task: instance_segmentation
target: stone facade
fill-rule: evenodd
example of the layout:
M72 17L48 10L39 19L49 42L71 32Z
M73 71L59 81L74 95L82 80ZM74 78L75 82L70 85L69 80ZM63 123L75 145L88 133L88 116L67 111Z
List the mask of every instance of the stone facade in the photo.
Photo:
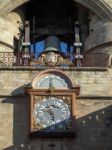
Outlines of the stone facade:
M93 149L97 150L101 149L106 150L111 150L112 146L111 147L112 129L112 110L111 112L112 106L112 69L100 68L82 68L78 69L70 68L59 68L70 76L73 80L75 85L80 85L81 89L79 97L77 97L76 102L76 107L77 129L76 127L77 137L74 139L39 139L33 140L29 139L29 99L25 92L25 86L30 84L33 77L43 70L43 69L29 67L29 68L12 68L1 68L0 73L0 79L1 77L0 84L1 89L0 92L0 122L1 126L0 131L0 150L20 150L24 149L25 150L29 149L36 150L38 146L39 150L49 149L47 150L54 149L66 150L71 149L82 150L82 148L86 150Z
M30 84L32 79L36 75L41 71L49 68L23 67L13 67L9 66L5 67L0 67L0 150L66 150L112 150L111 138L112 140L112 67L112 32L111 28L112 24L112 0L97 0L97 2L93 0L73 0L76 2L90 10L89 19L89 35L84 37L84 55L86 55L86 61L85 66L98 66L99 61L101 67L90 68L85 67L79 68L68 67L62 68L55 68L61 70L66 73L73 79L74 85L78 85L81 87L80 94L76 99L76 113L77 125L76 129L77 137L74 139L35 139L33 140L29 139L29 98L25 92L25 87ZM14 44L14 39L19 40L24 24L25 16L23 9L19 8L30 0L1 0L0 3L0 52L14 52L17 48ZM103 60L102 54L107 56ZM107 63L109 68L104 68L105 65L107 67Z
M75 150L73 149L80 150L84 149L87 150L91 149L93 150L97 150L101 149L106 150L111 150L112 146L111 145L112 131L112 127L109 123L109 117L111 120L112 111L111 113L112 105L112 99L110 100L106 99L100 100L102 99L77 99L77 127L76 131L78 136L74 139L39 139L31 140L28 138L29 128L29 109L28 98L26 97L15 97L11 98L1 98L2 102L1 104L0 102L0 121L1 125L0 136L0 149L3 150L23 150L21 149L28 150L26 149L36 150L38 146L38 150L45 150L45 149L49 150L53 148L57 150L69 150L67 149Z
M6 18L0 17L0 23L1 21L0 28L0 47L1 51L0 52L13 52L15 48L14 45L14 38L19 39L20 33L23 27L22 24L23 24L23 20L22 20L21 16L23 17L23 15L20 16L20 15L18 15L23 13L20 11L16 11L14 12L13 12L9 14L8 14Z
M83 96L112 96L112 71L111 69L101 68L83 68L75 69L71 67L72 68L64 68L60 69L63 70L73 79L74 83L74 85L80 85L81 87L80 95ZM3 93L5 93L5 95L22 95L20 94L24 95L24 87L31 82L32 79L41 69L38 70L38 68L28 67L32 70L27 69L27 70L21 67L14 67L10 67L5 70L1 70L0 72L0 76L2 80L0 80L0 85L1 89L0 91L0 95L4 95Z

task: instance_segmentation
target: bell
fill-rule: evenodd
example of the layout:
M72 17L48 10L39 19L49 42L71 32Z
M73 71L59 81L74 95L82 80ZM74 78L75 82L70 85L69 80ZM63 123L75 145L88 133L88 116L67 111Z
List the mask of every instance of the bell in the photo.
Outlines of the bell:
M45 41L45 45L44 52L59 52L61 48L60 45L60 39L59 41L58 37L54 36L51 36L47 37Z

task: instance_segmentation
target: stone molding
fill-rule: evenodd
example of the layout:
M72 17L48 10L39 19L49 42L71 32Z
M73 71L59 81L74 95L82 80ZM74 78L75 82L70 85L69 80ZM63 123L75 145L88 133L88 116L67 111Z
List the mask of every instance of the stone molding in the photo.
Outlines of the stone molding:
M97 2L94 0L83 0L85 1L81 0L73 0L83 5L88 8L98 16L102 19L111 20L112 20L112 8L108 5L110 4L108 4L103 0L97 0Z
M48 67L42 67L28 66L0 66L0 70L5 70L3 71L8 70L17 71L15 70L22 71L42 71L46 69L51 69ZM70 70L73 71L71 70L75 71L73 70L78 71L108 71L108 67L78 67L80 68L74 67L55 67L55 69L60 69L58 70L65 71L63 70L67 71L68 69L68 71ZM109 69L111 69L110 67Z
M97 0L97 2L93 0L73 0L76 2L82 5L83 5L88 8L98 16L103 19L110 20L112 20L112 8L103 0ZM7 16L7 14L14 10L14 9L27 2L31 0L10 0L6 2L7 1L1 0L0 5L1 3L0 8L0 12L1 16Z

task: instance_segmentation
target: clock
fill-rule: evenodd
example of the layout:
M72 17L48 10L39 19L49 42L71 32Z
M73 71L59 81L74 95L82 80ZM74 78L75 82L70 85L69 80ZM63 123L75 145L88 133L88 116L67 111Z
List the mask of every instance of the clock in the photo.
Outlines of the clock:
M75 86L74 88L73 83L68 76L60 71L54 70L48 70L48 73L47 71L43 71L43 73L37 74L31 83L32 86L26 88L26 92L29 94L30 102L30 118L29 116L30 124L30 132L29 137L32 138L66 138L71 137L69 138L75 137L76 133L76 121L75 117L76 111L76 100L75 95L79 94L80 87L79 86Z
M66 80L59 76L54 74L49 74L45 76L39 80L36 86L38 87L49 88L52 83L53 87L58 88L68 88L69 85L68 84Z
M44 99L43 100L43 101L39 103L36 103L35 106L33 114L34 116L35 122L41 126L43 131L44 130L45 130L49 132L54 131L61 131L66 130L68 124L69 126L71 122L71 118L69 106L61 99L54 97L49 97Z
M74 137L75 135L75 133L73 127L73 120L72 101L72 96L62 96L58 95L52 96L42 95L44 96L37 95L33 95L32 100L33 100L31 106L31 130L30 137L33 138L48 137L52 138L61 137Z

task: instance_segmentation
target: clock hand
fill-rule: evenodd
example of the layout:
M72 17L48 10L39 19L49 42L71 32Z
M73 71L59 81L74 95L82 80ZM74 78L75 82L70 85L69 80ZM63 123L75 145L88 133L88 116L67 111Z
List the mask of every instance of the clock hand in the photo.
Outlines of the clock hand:
M44 111L49 113L53 121L54 121L54 113L53 106L49 106L48 108L44 110Z
M49 87L53 88L51 87L53 87L53 82L51 77L49 80Z
M52 120L55 121L55 115L54 117L55 113L53 109L54 108L59 108L59 107L52 105L48 106L47 108L42 111L47 112L48 112L51 117Z
M47 112L51 115L54 115L53 107L51 106L50 106L42 111Z
M54 115L51 115L51 120L55 121L54 120Z
M49 111L50 115L54 115L54 113L53 106L49 106Z

